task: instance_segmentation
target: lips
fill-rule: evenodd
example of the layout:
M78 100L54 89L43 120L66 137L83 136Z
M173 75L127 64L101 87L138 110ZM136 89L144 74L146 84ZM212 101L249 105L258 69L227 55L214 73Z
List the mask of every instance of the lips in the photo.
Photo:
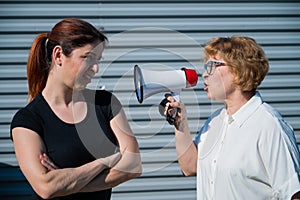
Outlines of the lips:
M90 82L92 78L93 78L95 74L88 71L84 74L83 78L84 77L86 79L90 80Z
M91 80L93 76L89 75L85 75L86 78L90 80Z
M83 78L86 83L90 83L92 78L93 77L87 74L86 73L83 77Z
M208 84L206 83L204 83L204 90L207 91L208 89Z

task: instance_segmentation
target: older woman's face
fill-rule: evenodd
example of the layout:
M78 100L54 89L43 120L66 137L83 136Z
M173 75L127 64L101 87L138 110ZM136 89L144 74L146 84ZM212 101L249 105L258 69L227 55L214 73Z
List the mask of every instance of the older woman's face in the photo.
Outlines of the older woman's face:
M212 57L208 58L210 59L206 62L213 61L221 63L225 63L226 64L213 66L210 75L206 72L203 73L202 76L204 80L204 90L207 91L207 97L213 100L218 101L224 102L225 100L229 98L236 88L234 84L233 85L234 77L234 76L229 67L226 63L219 55Z

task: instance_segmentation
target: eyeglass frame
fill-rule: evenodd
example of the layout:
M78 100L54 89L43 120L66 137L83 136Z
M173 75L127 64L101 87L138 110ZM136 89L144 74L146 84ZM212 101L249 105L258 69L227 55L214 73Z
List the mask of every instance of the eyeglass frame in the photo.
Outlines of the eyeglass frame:
M223 62L214 61L210 61L204 64L204 68L207 74L211 75L213 74L212 70L213 72L213 67L216 68L221 66L225 66L227 64Z

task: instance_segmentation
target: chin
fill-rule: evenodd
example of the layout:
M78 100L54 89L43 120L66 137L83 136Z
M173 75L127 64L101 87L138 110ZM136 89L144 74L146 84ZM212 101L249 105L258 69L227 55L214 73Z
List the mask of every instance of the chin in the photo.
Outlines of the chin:
M213 97L211 93L210 92L206 92L208 93L206 94L208 99L212 99L213 101Z
M83 85L85 84L82 84L78 85L80 84L76 85L73 87L73 89L78 90L82 90L86 88L87 84Z
M222 102L220 103L224 102L224 97L219 97L221 96L214 95L210 93L207 93L207 95L208 99L209 99L215 102Z

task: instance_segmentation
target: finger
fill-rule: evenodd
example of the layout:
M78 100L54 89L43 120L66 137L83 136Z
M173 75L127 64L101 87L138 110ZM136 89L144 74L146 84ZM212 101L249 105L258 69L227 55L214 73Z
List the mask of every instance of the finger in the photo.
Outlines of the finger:
M51 167L52 170L57 169L59 168L51 161L51 159L47 156L48 155L44 153L43 156L44 163L45 161L49 167Z
M110 161L108 166L111 168L112 167L116 165L121 158L122 156L123 151L122 153L119 152L115 154L109 157L111 158L109 159Z
M172 102L169 104L173 107L175 107L179 108L181 105L181 103L179 102Z
M110 156L103 158L100 159L101 162L108 167L111 168L117 164L120 159L121 159L122 155L120 152L118 152Z
M118 152L108 157L111 158L112 160L119 159L122 157L122 153L124 152L123 150L121 154L121 152Z
M54 170L52 166L46 161L43 159L42 158L41 163L48 171Z
M50 165L44 160L41 160L41 164L49 171L53 170L52 169Z
M169 98L167 97L171 96L173 95L171 93L166 93L164 94L165 98Z

